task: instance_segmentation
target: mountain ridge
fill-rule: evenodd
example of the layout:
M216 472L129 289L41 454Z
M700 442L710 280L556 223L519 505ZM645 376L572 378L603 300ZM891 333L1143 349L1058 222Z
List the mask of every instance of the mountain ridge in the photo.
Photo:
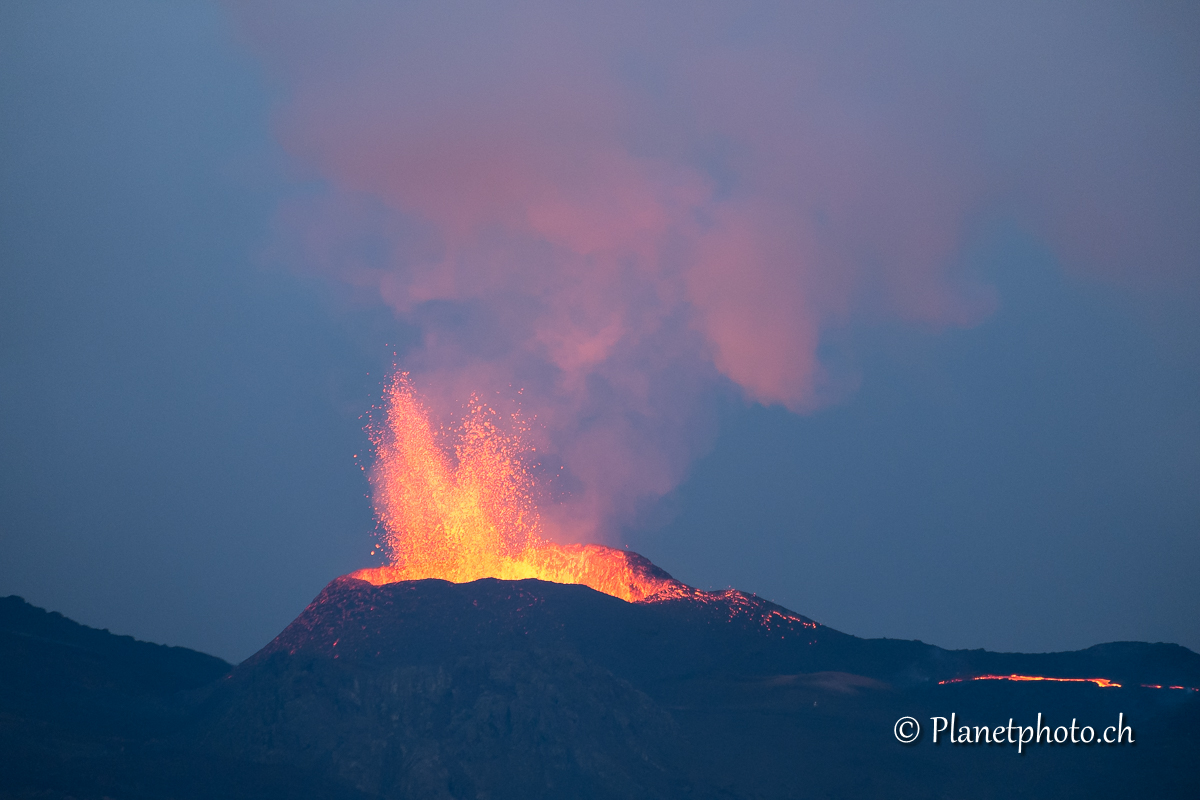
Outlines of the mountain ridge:
M951 680L985 674L1010 674L1033 663L1049 677L1109 677L1122 683L1200 686L1200 654L1173 643L1114 642L1097 644L1080 650L1045 653L1003 653L980 649L950 650L912 639L865 639L833 629L764 599L735 590L677 595L631 603L577 585L548 583L536 580L504 581L488 578L461 585L433 579L377 585L344 575L330 582L306 609L273 640L244 664L266 653L311 646L332 656L336 641L344 651L362 632L348 627L352 621L373 618L369 637L376 641L383 636L380 614L413 597L414 608L402 610L389 624L403 626L419 606L462 592L471 596L475 607L482 598L494 608L507 608L516 615L522 602L544 605L548 596L586 598L587 607L619 609L633 631L640 625L712 625L719 622L743 632L758 631L759 644L766 644L770 637L798 637L813 647L819 640L834 650L827 660L798 658L800 662L832 667L845 659L856 659L864 647L886 650L890 661L907 659L928 669L930 680ZM872 668L871 678L898 673L894 666ZM585 620L557 620L554 624L586 626ZM744 664L749 675L767 668ZM467 610L464 604L453 611L457 615ZM1090 674L1099 669L1113 674Z
M185 649L165 648L85 627L33 607L20 607L20 625L0 601L0 664L12 675L84 651L62 686L31 677L24 692L0 691L0 798L855 798L1009 797L1013 793L1066 797L1189 797L1200 793L1200 778L1187 766L1200 745L1200 697L1194 692L1142 688L1141 683L1200 685L1200 655L1175 644L1107 643L1068 653L993 653L985 650L947 650L915 640L860 639L740 591L706 593L691 589L631 602L580 585L488 579L460 584L431 579L379 585L342 575L327 584L308 606L265 647L235 667L199 653L183 659L204 664L217 676L198 687L153 658ZM891 727L900 715L923 719L952 713L973 723L1133 720L1139 744L1121 749L1044 748L1018 755L1003 748L963 749L924 740L910 747L897 743ZM73 650L55 639L90 641L97 653L109 647L148 655L139 670L166 671L145 685L168 688L142 694L106 683L109 667L91 651ZM1092 684L954 680L995 673L1108 679L1122 683L1121 689Z
M430 580L378 585L344 576L331 582L281 635L236 668L217 694L207 742L229 745L264 762L284 763L298 753L365 794L382 797L598 797L727 797L860 796L927 797L930 785L956 786L964 795L977 777L989 783L995 793L972 791L970 797L1005 796L998 787L1049 784L1067 796L1107 797L1124 775L1177 774L1186 753L1172 745L1143 760L1129 753L1072 752L1020 775L1007 754L981 753L938 764L938 747L906 748L894 739L891 725L902 715L943 713L985 719L1046 713L1053 718L1133 714L1145 732L1172 731L1186 747L1197 743L1199 705L1192 694L1141 689L1139 684L1178 678L1200 682L1200 656L1176 645L1110 644L1082 651L1033 655L947 650L915 641L858 639L750 595L729 593L627 602L579 585L487 579L461 584ZM1067 677L1122 677L1123 689L1073 684L939 683L953 678L1008 670L1029 674L1034 667ZM804 781L780 766L806 752ZM874 776L860 793L844 791L847 779L859 780L864 769ZM1173 715L1183 708L1182 729Z

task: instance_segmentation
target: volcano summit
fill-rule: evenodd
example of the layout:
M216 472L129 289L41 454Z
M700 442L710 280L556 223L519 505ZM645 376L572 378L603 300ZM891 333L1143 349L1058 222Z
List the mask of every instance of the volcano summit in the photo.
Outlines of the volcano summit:
M742 592L705 593L684 586L637 555L613 551L634 568L672 587L633 603L582 585L486 579L461 584L432 579L376 584L351 575L335 579L271 644L221 677L221 662L182 650L158 648L74 625L9 598L1 615L4 683L0 691L0 797L580 798L1001 797L1195 797L1200 781L1192 767L1200 730L1200 674L1200 655L1173 644L1112 643L1076 652L1026 655L947 650L913 641L859 639ZM1049 725L1095 725L1123 715L1136 734L1135 746L1065 744L1024 749L1006 745L932 744L929 720L952 715L967 725L1045 719ZM928 730L914 745L898 743L892 727L904 715L919 720ZM993 676L1103 679L1104 683L1064 681L969 680ZM58 664L55 680L47 680L46 664ZM118 679L132 669L139 680Z

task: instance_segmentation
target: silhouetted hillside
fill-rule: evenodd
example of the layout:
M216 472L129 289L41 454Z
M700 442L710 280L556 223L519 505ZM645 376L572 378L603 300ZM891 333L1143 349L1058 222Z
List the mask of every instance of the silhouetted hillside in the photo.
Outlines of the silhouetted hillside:
M149 643L87 627L12 596L0 600L0 797L7 798L197 798L289 798L358 797L352 789L328 784L302 768L279 768L199 752L181 732L195 723L195 708L205 690L231 671L232 665L215 657L184 648Z
M238 668L219 690L206 741L272 764L301 760L374 796L401 797L1008 797L1018 788L1035 796L1113 796L1118 787L1166 796L1200 787L1187 765L1200 738L1200 706L1193 693L1142 689L1139 684L1183 681L1200 686L1200 656L1177 646L1128 643L1069 653L1030 655L945 650L918 642L857 639L743 593L698 594L649 603L628 603L581 586L487 580L462 585L430 580L377 586L343 577L331 583L277 639ZM983 750L896 742L891 726L901 716L957 715L976 724L1007 724L1011 716L1032 725L1039 711L1054 721L1136 719L1141 740L1135 749L1064 749L1019 755L1008 745ZM1120 677L1128 683L1119 689L1093 685L939 681L1000 671L1053 676Z
M31 605L15 595L0 599L0 672L4 692L25 689L38 693L54 686L60 692L98 693L107 692L138 696L170 693L202 686L229 672L233 666L221 659L184 648L149 643L81 625L55 612L49 612Z
M1200 797L1200 777L1192 765L1200 742L1200 692L1143 688L1142 684L1200 686L1200 655L1173 645L1114 643L1076 652L1032 655L947 650L913 641L858 639L741 592L679 594L656 602L629 603L578 585L484 580L462 585L430 580L376 586L347 577L336 579L273 642L228 674L219 659L111 636L23 606L23 618L50 623L5 633L4 669L26 677L22 704L0 694L4 766L0 797L658 798ZM1050 725L1111 725L1122 713L1137 737L1134 746L1041 745L1018 754L1014 745L955 745L930 741L930 717L951 715L968 726L1033 725L1039 712ZM107 699L85 707L99 721L49 722L28 710L40 691L46 707L61 706L61 694ZM1010 673L1055 677L1107 678L1122 687L1104 689L1092 683L942 681ZM900 716L915 716L925 728L917 744L899 744L892 727ZM64 660L53 681L28 677L38 663L52 668Z

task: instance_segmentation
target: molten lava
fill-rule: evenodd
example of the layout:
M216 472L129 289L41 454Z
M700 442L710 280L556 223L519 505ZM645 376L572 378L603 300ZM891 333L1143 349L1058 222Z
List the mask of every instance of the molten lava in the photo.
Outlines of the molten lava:
M435 430L406 373L397 373L385 390L383 416L368 428L377 458L371 476L376 514L390 565L360 570L350 576L379 585L401 581L435 578L461 583L488 577L509 580L535 578L551 582L581 584L631 602L658 596L678 596L695 592L636 554L597 545L558 545L543 538L534 494L535 484L526 460L532 449L522 440L528 430L516 414L505 427L496 412L474 397L463 420L453 429Z
M1013 674L1009 675L982 675L969 678L961 678L939 681L939 684L957 683L966 681L987 680L1030 681L1075 682L1091 682L1102 688L1120 688L1122 684L1103 678L1072 678L1033 676Z

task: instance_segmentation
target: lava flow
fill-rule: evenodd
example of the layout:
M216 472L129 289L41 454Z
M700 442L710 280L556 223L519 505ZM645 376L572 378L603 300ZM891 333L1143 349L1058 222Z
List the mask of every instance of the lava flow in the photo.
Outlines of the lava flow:
M966 681L989 680L1030 681L1073 682L1091 682L1102 688L1120 688L1122 684L1103 678L1071 678L1036 676L1011 674L1009 675L982 675L969 678L959 678L939 681L939 685Z
M429 413L416 396L407 374L397 373L386 388L383 420L374 420L368 430L377 456L371 475L375 509L390 565L357 571L350 576L378 585L433 577L461 584L487 577L509 580L533 578L558 583L581 584L631 602L695 592L636 554L597 545L559 545L543 538L527 458L532 451L523 438L528 430L516 415L504 429L497 413L474 397L463 420L454 428L434 431Z

